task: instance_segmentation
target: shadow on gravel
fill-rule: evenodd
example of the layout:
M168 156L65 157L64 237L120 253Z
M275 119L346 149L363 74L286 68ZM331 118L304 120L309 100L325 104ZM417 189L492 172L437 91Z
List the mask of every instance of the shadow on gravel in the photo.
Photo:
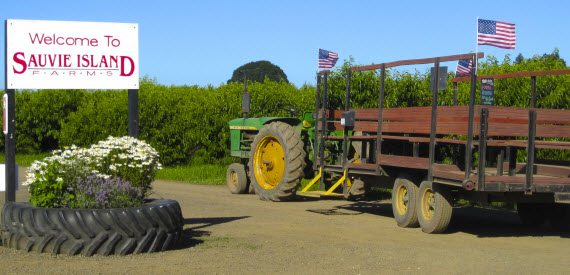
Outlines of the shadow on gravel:
M230 222L242 219L248 218L251 216L242 216L240 217L223 217L201 218L188 218L184 219L184 228L180 242L175 250L181 249L185 249L193 247L198 245L204 242L204 241L196 238L211 236L211 231L199 230L200 229L214 225L219 224Z
M451 234L461 232L477 236L481 238L504 237L534 237L555 236L563 238L570 238L570 232L558 231L554 229L548 224L543 224L539 227L526 226L521 223L517 213L513 211L472 207L454 207L452 219L447 231L443 234ZM350 215L342 213L347 210L357 214L369 214L392 218L393 215L391 202L383 202L361 201L335 207L331 209L315 209L306 211L327 215Z
M199 229L219 224L226 223L251 217L249 216L241 216L239 217L222 217L200 218L188 218L184 219L184 226L193 230Z
M457 207L453 209L453 216L446 233L451 234L451 233L462 232L474 235L481 238L496 237L532 237L555 236L563 238L570 238L570 232L558 231L552 228L551 224L543 224L539 227L522 225L517 213L513 211L494 209L489 209L473 207Z
M179 250L186 249L197 246L205 241L198 239L197 238L205 236L210 236L211 232L207 231L195 230L190 229L192 228L188 228L183 230L182 237L179 243L175 249L173 250Z

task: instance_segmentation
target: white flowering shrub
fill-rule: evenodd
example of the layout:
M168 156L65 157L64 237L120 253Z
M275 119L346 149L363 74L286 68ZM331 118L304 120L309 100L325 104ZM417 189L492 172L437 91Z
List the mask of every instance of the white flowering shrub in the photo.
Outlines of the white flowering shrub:
M127 136L118 138L112 137L93 145L89 149L74 147L54 151L53 155L42 160L34 162L27 170L27 180L23 185L27 185L31 195L30 201L36 206L51 207L86 208L95 205L106 208L106 204L97 204L84 200L90 197L97 198L101 201L109 201L108 205L116 208L117 204L113 200L113 194L137 194L135 201L142 201L151 192L151 183L154 179L156 172L162 168L157 151L143 141ZM97 182L99 187L90 186L92 182ZM121 199L131 205L133 201ZM104 200L99 199L103 196L111 198ZM94 177L102 179L94 181Z

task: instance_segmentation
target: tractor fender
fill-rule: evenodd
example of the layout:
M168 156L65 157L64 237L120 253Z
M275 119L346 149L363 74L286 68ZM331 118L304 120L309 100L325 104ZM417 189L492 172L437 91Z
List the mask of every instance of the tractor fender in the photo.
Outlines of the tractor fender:
M274 118L270 118L262 123L264 124L262 125L266 125L276 121L280 121L288 124L294 127L296 127L301 124L302 124L302 120L296 118L278 117Z
M297 118L285 117L276 117L272 118L269 118L269 119L262 122L264 126L270 124L270 123L279 121L291 125L299 134L303 128L303 124L301 120Z

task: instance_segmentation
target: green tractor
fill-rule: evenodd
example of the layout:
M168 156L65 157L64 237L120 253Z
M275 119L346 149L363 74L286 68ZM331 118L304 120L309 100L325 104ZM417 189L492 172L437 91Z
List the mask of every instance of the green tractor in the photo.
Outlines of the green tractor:
M297 107L290 104L281 104L281 107L291 116L287 117L270 117L248 118L247 115L250 109L251 96L244 85L244 91L242 99L242 109L244 117L229 121L231 144L231 156L241 160L230 165L227 170L227 184L232 194L256 193L262 200L275 201L283 201L290 200L298 194L309 195L309 192L297 192L303 178L313 179L316 167L312 165L314 161L314 152L317 145L315 133L316 112L303 112ZM334 184L342 174L341 173L321 182L321 190L326 186L329 192L321 195L334 196L343 196L348 199L355 199L364 196L363 181L348 178L348 188L344 188L338 184ZM327 162L335 162L342 153L342 149L336 144L327 143L322 146ZM337 188L345 190L344 195L332 192ZM342 135L342 131L338 133L332 132L327 135ZM309 184L314 185L321 173ZM353 184L358 182L358 187Z

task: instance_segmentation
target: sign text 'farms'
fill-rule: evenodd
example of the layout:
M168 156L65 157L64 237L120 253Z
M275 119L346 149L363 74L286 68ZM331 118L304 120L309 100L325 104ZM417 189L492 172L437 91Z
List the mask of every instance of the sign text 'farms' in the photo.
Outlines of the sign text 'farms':
M138 89L139 76L138 59L138 24L52 21L24 20L7 20L7 89Z

